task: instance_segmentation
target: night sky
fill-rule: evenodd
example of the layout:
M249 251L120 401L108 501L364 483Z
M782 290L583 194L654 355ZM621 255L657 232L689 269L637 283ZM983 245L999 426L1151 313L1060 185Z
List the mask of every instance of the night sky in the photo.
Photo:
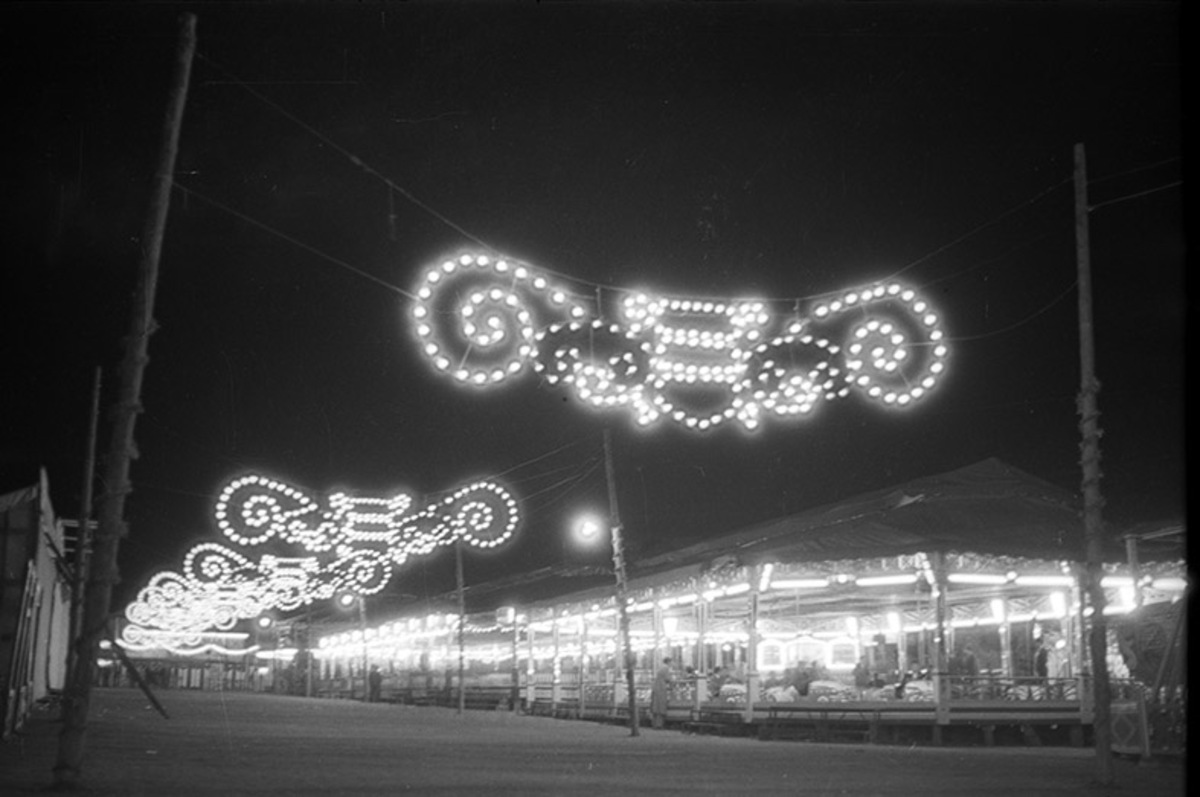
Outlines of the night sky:
M612 428L621 515L633 555L709 538L759 521L994 457L1078 493L1078 326L1072 176L1074 144L1087 146L1106 518L1113 526L1183 517L1183 263L1179 3L585 4L581 3L5 4L3 29L10 113L8 170L0 491L19 488L47 467L58 514L77 515L94 368L104 367L104 408L113 394L182 11L197 11L198 42L166 235L128 511L132 534L122 545L121 606L158 569L177 569L189 546L215 536L211 506L229 478L261 470L313 491L436 493L483 475L499 477L521 498L525 519L518 543L466 563L472 583L577 561L565 540L570 518L582 508L605 510L602 430ZM511 256L557 274L582 296L645 288L673 296L769 299L773 312L898 273L941 312L952 347L949 372L933 394L901 414L850 398L823 405L808 420L696 434L666 423L639 431L626 413L597 414L532 374L495 391L468 390L433 372L411 330L409 296L427 267L466 248ZM426 598L453 588L453 555L443 551L404 567L393 591Z

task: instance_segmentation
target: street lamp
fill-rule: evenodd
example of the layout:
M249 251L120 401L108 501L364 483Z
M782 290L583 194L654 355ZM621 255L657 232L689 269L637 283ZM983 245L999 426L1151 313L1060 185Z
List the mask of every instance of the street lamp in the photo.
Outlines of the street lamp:
M357 602L360 629L362 640L362 674L364 686L363 697L363 702L370 702L370 690L368 680L368 669L369 663L367 633L367 623L365 603L364 597L350 592L339 594L336 600L338 607L344 610L351 610ZM351 680L351 691L353 691L353 680Z
M627 607L627 587L622 530L619 524L614 523L609 526L616 587L616 599L628 698L631 736L639 736L639 728L635 685L634 660L630 635L630 625ZM596 544L602 539L605 525L594 516L586 516L579 519L574 527L576 535L584 544Z
M255 621L255 638L260 648L260 656L262 645L262 634L269 631L273 631L274 639L269 671L271 676L271 690L276 692L276 657L278 649L278 632L275 619L271 614L262 614Z

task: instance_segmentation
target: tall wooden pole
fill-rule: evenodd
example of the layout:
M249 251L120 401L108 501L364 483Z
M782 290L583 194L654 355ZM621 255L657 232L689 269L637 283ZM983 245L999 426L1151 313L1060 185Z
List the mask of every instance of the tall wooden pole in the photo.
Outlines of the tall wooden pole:
M132 460L136 457L134 434L150 337L154 329L153 311L160 257L168 211L177 151L196 41L196 16L185 13L181 18L181 32L151 201L143 234L139 275L132 311L132 321L120 370L119 392L114 410L111 443L105 464L104 491L100 498L99 522L91 571L85 589L85 601L77 665L64 696L63 721L54 773L57 787L71 787L78 783L83 756L92 682L98 646L108 624L113 585L117 583L119 543L127 533L124 517L125 498L131 490L129 475Z
M368 622L364 595L357 595L357 602L358 615L362 644L362 674L364 689L362 701L369 702L371 698L369 663L369 649L367 636ZM350 689L353 693L353 681Z
M640 736L634 667L635 662L631 644L630 623L627 607L627 586L623 539L618 507L614 467L611 448L611 434L607 427L604 431L604 444L608 497L610 513L610 529L614 570L616 581L616 597L627 690L631 736Z
M462 541L460 537L455 543L456 569L456 578L458 613L457 643L458 649L458 680L457 713L462 714L465 709L465 622L466 618L465 603L465 589L463 563Z
M312 606L309 602L305 607L304 636L305 676L305 697L312 697L313 693L313 675L314 655L311 649L312 635Z
M85 454L84 470L75 559L72 575L67 676L68 683L73 683L73 674L80 665L84 599L84 593L89 567L92 542L92 512L96 443L98 435L98 425L102 370L96 367L94 377L87 446Z
M520 633L520 619L515 606L512 610L513 633L512 646L512 655L513 659L512 670L512 710L514 714L520 713L520 662L519 655Z
M1104 553L1099 439L1101 435L1097 397L1100 385L1095 373L1094 332L1093 328L1086 157L1083 143L1074 146L1074 180L1081 384L1077 405L1080 422L1083 507L1086 544L1086 590L1092 610L1089 643L1092 667L1094 702L1094 734L1098 782L1107 785L1114 781L1112 757L1110 716L1111 694L1107 663L1107 626L1104 614L1106 599L1101 580Z

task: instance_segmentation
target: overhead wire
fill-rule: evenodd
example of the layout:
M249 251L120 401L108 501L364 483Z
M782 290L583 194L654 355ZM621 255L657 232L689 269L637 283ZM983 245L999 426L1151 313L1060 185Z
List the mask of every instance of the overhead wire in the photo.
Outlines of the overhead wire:
M946 274L922 283L921 287L924 288L954 279L973 272L987 266L1003 260L1015 253L1042 241L1051 236L1053 232L1045 232L1013 246L1001 253L976 262L957 271Z
M946 338L952 342L963 342L984 339L1008 333L1030 323L1054 307L1076 289L1077 280L1072 280L1071 284L1064 290L1033 312L1016 322L1002 328L971 336L957 336Z
M490 249L495 249L477 236L459 225L447 216L422 200L406 188L380 172L360 158L282 106L255 89L206 55L199 53L201 60L226 75L235 83L262 102L312 135L368 174L380 180L390 189L403 196L408 201L474 242Z
M1179 156L1168 158L1152 163L1111 174L1095 177L1089 176L1088 180L1088 184L1092 186L1097 185L1112 180L1158 168L1171 163L1179 162L1180 158Z
M1183 181L1177 180L1157 187L1118 197L1089 205L1087 210L1090 212L1103 207L1156 193L1165 190L1181 185Z
M522 496L522 500L528 502L542 495L559 489L568 484L567 489L548 502L541 504L541 508L545 508L561 501L577 487L584 482L599 469L601 461L598 457L581 463L580 468L586 468L583 472L571 477L560 480L554 484L532 493Z
M210 58L201 54L201 58L251 95L329 147L365 173L384 183L389 190L389 219L394 219L393 191L473 242L493 252L497 251L494 246L438 210L343 146L278 103L256 90ZM1057 190L1072 182L1073 177L1068 176L1046 186L1034 194L996 214L958 236L904 265L887 276L885 280L895 279L1045 199ZM182 190L249 223L351 272L412 300L413 294L230 207L185 186L178 186ZM587 287L587 293L568 291L574 298L595 299L599 309L603 290L624 295L632 290L568 274L517 258L505 257L515 265L522 265L563 280L570 285ZM958 342L976 340L1008 333L1032 322L1062 301L1076 287L1074 282L1055 297L1019 321L1002 328L975 335L951 338ZM951 274L944 275L916 286L924 287L973 271L1047 237L1048 233L1012 248L1007 252ZM1180 185L1182 181L1175 182L1090 205L1089 211L1154 193ZM799 303L835 294L827 291L798 296L770 297L760 300L769 303L784 303L798 307ZM1095 183L1149 170L1179 160L1170 158L1158 162L1088 181Z
M417 299L413 294L349 263L319 249L227 205L177 181L173 181L173 186L188 196L196 198L260 229L284 240L320 258L332 263L391 291L412 300Z
M1041 200L1057 189L1071 182L1071 178L1067 177L1049 186L1032 196L996 215L956 238L909 263L891 274L887 279L893 279L949 249L987 229L1023 209Z
M388 188L473 242L497 254L497 248L418 197L411 191L278 103L253 88L230 71L207 56L200 54L200 58L229 78L229 82L240 86L248 93L329 147L365 173L381 181ZM1071 182L1072 177L1065 177L953 239L892 272L886 279L894 279L1043 199L1057 189ZM570 293L575 298L591 298L598 290L627 295L633 290L576 276L504 254L505 259L556 277L575 285L588 287L588 292ZM351 270L371 278L368 274L276 230L239 214L242 218ZM764 302L792 303L817 299L837 292L823 291L804 295L762 298ZM373 278L381 284L410 298L411 294L389 283ZM1143 171L1159 164L1139 168Z

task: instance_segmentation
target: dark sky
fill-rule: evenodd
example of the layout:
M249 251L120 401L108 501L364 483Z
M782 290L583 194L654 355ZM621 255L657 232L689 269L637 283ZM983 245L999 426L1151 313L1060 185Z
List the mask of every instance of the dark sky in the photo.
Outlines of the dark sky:
M1087 145L1106 518L1115 525L1183 516L1183 324L1184 320L1179 3L681 3L647 4L527 3L5 4L4 22L10 114L7 251L0 490L21 486L40 464L48 469L59 514L77 514L93 368L104 367L106 408L112 398L182 11L197 11L199 39L165 243L138 441L119 602L213 531L214 495L234 475L262 469L312 490L440 492L477 476L503 474L527 515L519 543L468 563L468 579L480 581L562 563L567 519L581 507L604 508L601 430L613 429L621 511L635 555L995 456L1074 492L1080 480L1075 402L1079 380L1071 150ZM500 391L470 391L432 373L410 330L408 294L431 263L480 244L563 276L582 295L648 287L673 296L773 299L772 308L791 308L799 298L856 287L898 272L938 307L952 344L950 372L932 395L901 415L850 398L827 404L806 421L700 435L668 425L637 431L626 414L598 415L531 374ZM398 591L429 596L453 587L452 556L442 552L405 568Z

